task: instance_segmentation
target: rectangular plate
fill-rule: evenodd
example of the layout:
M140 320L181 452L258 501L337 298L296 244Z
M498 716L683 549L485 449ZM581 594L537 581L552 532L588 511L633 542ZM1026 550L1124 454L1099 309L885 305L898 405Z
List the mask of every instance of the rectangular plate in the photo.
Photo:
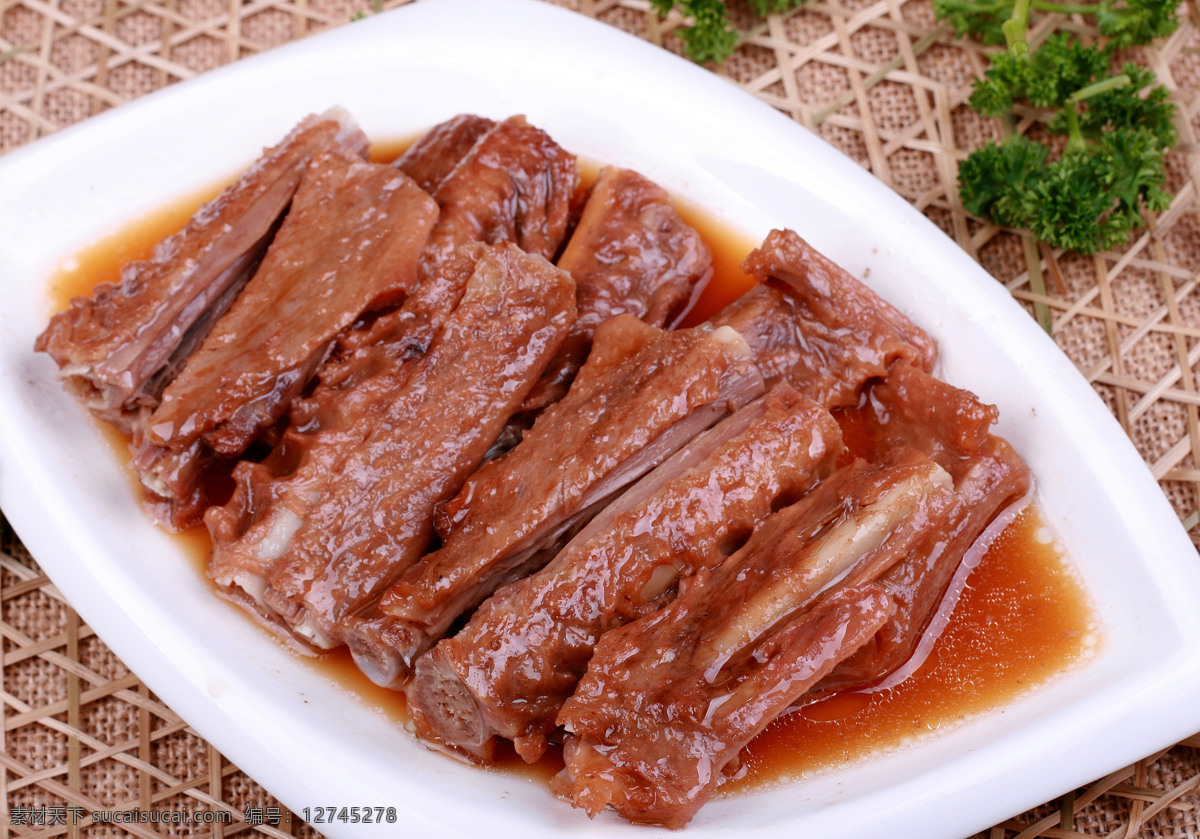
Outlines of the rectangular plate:
M477 835L482 826L501 836L654 836L606 814L594 822L519 776L472 769L428 751L376 710L288 653L217 598L176 541L149 523L111 445L57 383L51 360L31 350L51 311L46 280L62 259L132 219L229 176L286 133L303 116L339 103L356 116L372 139L406 137L462 111L502 117L521 112L579 156L633 167L759 239L772 227L792 227L931 332L942 345L944 376L1001 407L1000 432L1018 448L1038 476L1042 508L1073 557L1103 623L1104 645L1087 665L990 715L882 759L763 792L722 797L707 805L687 831L702 836L756 828L771 836L960 836L979 830L1200 730L1200 561L1163 496L1117 423L1076 370L999 285L932 224L852 161L729 82L632 36L546 4L516 0L434 0L356 22L204 75L117 109L0 158L0 503L27 546L82 616L151 688L208 740L294 810L325 805L393 806L411 835ZM360 834L363 826L327 825L329 834Z

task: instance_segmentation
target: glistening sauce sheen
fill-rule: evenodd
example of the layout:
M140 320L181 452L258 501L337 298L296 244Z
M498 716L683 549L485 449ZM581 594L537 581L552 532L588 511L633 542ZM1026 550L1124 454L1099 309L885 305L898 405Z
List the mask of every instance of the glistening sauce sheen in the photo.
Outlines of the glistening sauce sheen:
M742 790L820 771L899 748L1004 704L1072 668L1094 653L1100 637L1085 591L1035 509L1030 509L1004 531L974 570L945 630L924 665L909 679L892 689L871 695L836 696L777 720L750 745L744 757L745 774L722 789ZM198 206L218 193L220 186L178 200L66 260L49 284L55 312L66 307L72 296L90 293L97 282L119 282L120 267L129 260L148 257L156 243L182 227ZM715 254L715 275L686 321L698 323L753 284L738 266L757 243L731 231L704 212L681 205L681 214L706 237ZM364 703L398 722L405 721L404 695L375 686L360 673L345 650L304 660L361 698ZM181 545L203 572L212 548L206 530L201 526L178 536ZM514 755L502 761L501 767L547 779L562 766L560 755L551 754L537 767L525 767ZM372 158L391 159L405 146L398 143L375 148ZM853 436L853 414L842 414L849 442ZM125 448L114 431L109 435L117 452ZM587 167L585 174L593 177L598 167ZM230 609L245 618L241 608Z

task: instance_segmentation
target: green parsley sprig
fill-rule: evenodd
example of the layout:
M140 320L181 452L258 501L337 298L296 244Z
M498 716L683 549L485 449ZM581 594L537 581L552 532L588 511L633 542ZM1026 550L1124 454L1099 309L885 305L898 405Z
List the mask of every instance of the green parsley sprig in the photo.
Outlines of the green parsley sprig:
M1113 73L1116 49L1142 44L1172 32L1178 0L1107 0L1096 5L1068 5L1037 0L935 0L935 10L952 24L958 34L1006 44L974 88L969 103L984 116L1001 118L1009 136L974 151L959 167L960 196L965 210L1000 226L1029 229L1037 239L1066 250L1089 253L1121 244L1130 232L1142 225L1142 209L1159 210L1166 208L1164 154L1175 142L1174 107L1150 70L1130 61ZM1031 13L1093 14L1105 39L1094 45L1066 32L1055 32L1036 50L1028 41ZM1012 135L1018 113L1034 114L1049 134L1066 135L1060 153L1026 136Z
M1038 239L1067 250L1089 253L1119 245L1129 232L1142 225L1141 205L1156 211L1166 208L1164 153L1175 143L1174 110L1163 87L1155 85L1152 72L1130 61L1120 74L1110 74L1112 49L1088 47L1065 33L1056 33L1038 50L1018 58L1003 52L975 88L970 102L984 116L1004 117L1022 103L1041 109L1046 130L1067 136L1061 153L1053 158L1049 147L1024 136L1011 136L980 148L960 164L959 172L960 197L966 211L1002 226L1029 229Z
M1143 44L1168 35L1177 27L1175 12L1177 4L1160 0L1106 0L1093 4L1062 3L1045 0L1030 0L1023 16L1027 22L1029 12L1093 15L1102 36L1109 37L1118 48ZM1004 22L1014 18L1018 0L934 0L934 9L938 17L951 23L957 36L971 36L986 44L1000 44L1006 41L1003 29ZM1012 28L1024 28L1024 21Z
M679 7L681 14L691 22L679 31L687 56L697 62L721 62L730 56L737 45L738 35L731 25L725 3L721 0L650 0L651 5L661 17L666 17L674 7ZM799 6L805 0L750 0L751 9L761 17L774 12L783 12Z

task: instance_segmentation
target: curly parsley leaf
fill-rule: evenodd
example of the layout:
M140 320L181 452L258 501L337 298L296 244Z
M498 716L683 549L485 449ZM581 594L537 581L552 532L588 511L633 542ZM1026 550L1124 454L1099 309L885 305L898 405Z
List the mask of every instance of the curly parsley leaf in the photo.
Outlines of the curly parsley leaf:
M965 209L976 217L989 219L998 225L1008 227L1025 227L1031 213L1031 181L1045 165L1050 151L1044 146L1022 136L1016 136L1000 142L991 142L972 153L960 164L958 174L961 200Z
M1134 62L1126 62L1122 68L1122 75L1130 80L1127 86L1098 93L1086 99L1086 109L1080 116L1080 130L1085 137L1098 140L1107 131L1118 129L1126 130L1143 129L1153 135L1164 149L1175 145L1177 138L1175 123L1176 108L1169 100L1169 91L1158 83L1153 72ZM1050 129L1056 130L1055 122L1051 120Z
M665 17L675 6L679 6L682 14L691 20L690 25L681 29L680 34L687 56L693 60L701 63L709 61L720 62L730 55L736 46L738 37L737 32L731 27L724 3L719 0L685 0L678 2L671 0L651 0L651 5L661 17Z
M1115 45L1120 48L1146 44L1170 34L1179 26L1176 11L1179 0L1124 0L1120 3L1109 1L1101 3L1095 14L1098 26L1102 34L1110 38Z
M697 62L721 62L730 56L737 45L739 35L731 26L725 3L720 0L650 0L652 8L663 18L674 8L678 7L682 15L689 20L689 25L681 29L680 34L687 56ZM750 0L750 7L759 16L786 11L798 7L805 0Z
M1143 208L1157 210L1166 207L1164 156L1176 140L1175 111L1165 90L1146 67L1128 61L1116 75L1112 72L1115 50L1169 33L1174 27L1178 0L1105 0L1093 6L1034 0L935 0L935 9L961 33L1005 46L974 86L969 102L980 114L1013 123L1032 114L1049 132L1067 136L1059 152L1026 136L1014 136L974 151L959 166L959 192L965 210L1000 226L1029 229L1036 238L1063 249L1087 253L1116 246L1141 225ZM1065 31L1053 33L1038 47L1028 42L1032 17L1045 12L1094 15L1105 38L1093 45Z
M957 37L971 36L985 44L993 45L1006 43L1001 25L1011 15L1014 5L1014 0L933 0L933 9L937 17L950 23Z
M1029 10L1034 13L1080 14L1094 16L1100 32L1119 48L1146 44L1155 39L1167 36L1178 27L1176 12L1180 0L1103 0L1097 3L1072 3L1053 0L1030 0ZM972 37L986 45L1004 44L1006 40L1002 27L1012 17L1017 4L1016 0L932 0L936 17L951 23L957 37Z

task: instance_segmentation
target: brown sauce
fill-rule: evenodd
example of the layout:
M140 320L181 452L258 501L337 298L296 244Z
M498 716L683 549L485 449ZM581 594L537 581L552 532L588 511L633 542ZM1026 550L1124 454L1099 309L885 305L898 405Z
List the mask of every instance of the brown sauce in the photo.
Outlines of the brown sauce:
M722 791L746 790L823 771L908 746L996 708L1076 667L1093 654L1101 639L1087 594L1035 507L1025 512L998 537L970 578L947 627L923 667L895 688L870 695L837 695L779 719L751 743L744 756L745 775L722 786ZM118 282L123 263L148 257L157 242L181 228L199 205L218 194L222 185L176 200L66 259L48 284L55 311L65 308L72 297L88 293L100 282ZM680 204L680 214L702 234L714 251L714 276L684 322L699 323L753 285L739 265L758 242L724 225L702 208ZM296 656L359 698L365 706L402 725L407 719L403 694L373 685L356 667L346 649L318 656ZM546 781L562 767L561 755L554 750L537 766L527 767L513 753L503 753L496 767ZM204 578L212 543L202 525L176 536ZM408 142L374 144L370 156L379 162L395 158ZM128 462L127 450L119 434L102 425L122 464ZM854 417L842 417L848 443L853 446ZM584 165L585 177L594 177L599 167Z

